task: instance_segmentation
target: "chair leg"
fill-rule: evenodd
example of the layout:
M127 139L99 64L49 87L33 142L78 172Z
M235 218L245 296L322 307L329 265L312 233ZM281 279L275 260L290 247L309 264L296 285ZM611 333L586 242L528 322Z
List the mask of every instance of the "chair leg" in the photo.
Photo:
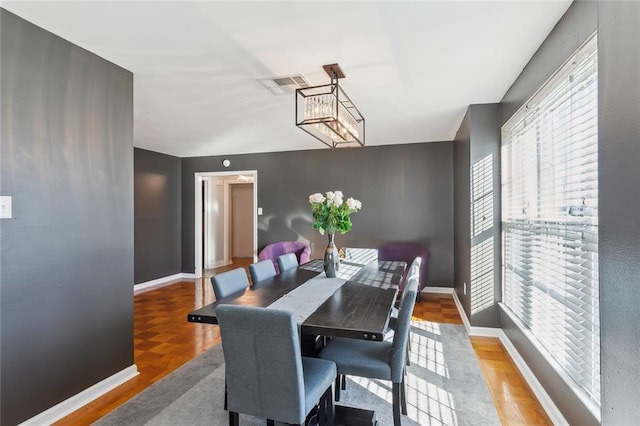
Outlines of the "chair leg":
M406 389L405 376L403 373L402 383L401 381L400 388L401 403L402 413L403 415L407 415L407 408L406 393Z
M320 399L318 406L317 414L317 418L318 426L325 426L326 424L327 410L327 404L326 397L327 392L325 390L325 392ZM331 387L329 391L332 395L332 392Z
M341 375L341 388L342 390L346 390L346 375L342 374L344 375Z
M236 412L231 412L230 410L229 415L229 426L239 426L239 414Z
M326 389L319 402L318 419L318 426L334 426L334 419L335 411L333 401L333 391L331 386Z
M225 383L224 400L224 410L227 410L227 388L226 377L225 379Z
M335 409L332 390L330 386L325 393L326 415L326 426L334 426L335 418Z
M400 414L401 408L400 409L401 403L401 393L400 388L401 384L393 382L392 385L392 398L394 426L401 426L401 418Z
M336 378L335 385L335 401L340 401L340 397L341 381L340 376L339 374Z

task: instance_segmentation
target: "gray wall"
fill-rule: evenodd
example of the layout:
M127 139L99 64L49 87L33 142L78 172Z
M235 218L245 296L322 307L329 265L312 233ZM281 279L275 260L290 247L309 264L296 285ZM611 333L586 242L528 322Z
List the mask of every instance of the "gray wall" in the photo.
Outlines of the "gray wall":
M453 144L449 142L431 143L330 150L326 149L245 155L184 158L182 164L183 272L194 272L194 173L201 172L243 170L258 170L258 207L262 207L264 214L258 217L258 249L276 240L310 240L313 258L321 258L328 241L311 227L311 218L308 197L311 193L338 190L363 202L363 210L352 215L353 229L348 234L335 236L338 247L377 247L387 241L413 241L425 245L432 252L429 267L428 285L452 287L453 276ZM231 167L224 169L221 164L224 158L231 159Z
M134 251L135 257L134 278L136 284L176 274L181 272L181 158L136 148L134 154Z
M30 418L133 364L133 175L132 74L29 23L4 10L0 10L2 115L0 194L13 196L13 219L0 219L1 295L1 424L10 426Z
M470 315L470 295L465 293L464 287L470 285L471 279L471 250L470 239L471 229L470 222L471 218L470 199L471 194L470 181L470 157L471 153L470 144L470 108L468 108L454 140L454 266L454 289L469 319Z
M501 299L501 256L500 197L500 149L499 108L497 104L470 105L454 142L454 162L455 166L454 189L455 211L455 290L463 306L472 326L491 327L499 327L499 310L497 304ZM471 222L479 223L472 213L473 207L470 203L471 197L478 197L472 193L475 184L484 193L482 182L471 183L474 167L486 167L486 163L490 165L492 172L489 184L492 188L492 194L487 196L493 200L491 209L483 216L489 225L487 229L472 235ZM492 263L482 262L474 258L473 249L484 243L491 245ZM478 273L478 264L482 267L488 264L492 265L492 271ZM490 252L482 250L483 256ZM476 265L475 275L472 265ZM465 282L467 286L465 295Z
M504 96L500 103L502 119L501 126L528 100L587 39L591 35L596 31L598 2L593 0L575 0L565 14L556 25Z
M606 425L637 424L640 418L640 257L640 131L640 2L620 2L600 1L598 10L599 50L599 220L601 345L602 393L602 423Z

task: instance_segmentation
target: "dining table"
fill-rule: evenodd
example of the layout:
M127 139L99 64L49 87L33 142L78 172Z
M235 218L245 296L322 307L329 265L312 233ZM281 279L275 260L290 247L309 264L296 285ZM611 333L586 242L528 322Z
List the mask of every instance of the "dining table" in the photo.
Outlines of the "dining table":
M403 262L370 260L362 261L344 259L341 263L335 278L326 278L322 259L315 259L308 262L256 283L241 291L190 312L187 316L188 322L217 324L216 307L222 304L236 304L288 310L294 312L302 336L344 337L367 340L382 341L388 326L390 314L398 293L398 284L407 265Z
M256 283L245 289L190 312L187 317L188 322L217 324L216 307L222 304L248 305L292 311L300 328L302 354L308 356L314 356L318 349L317 343L328 337L342 337L378 341L383 341L388 328L389 318L398 294L398 285L407 266L405 262L391 261L379 261L366 251L351 251L342 259L335 277L326 277L322 260L316 259ZM335 404L334 425L377 425L376 414L374 410Z

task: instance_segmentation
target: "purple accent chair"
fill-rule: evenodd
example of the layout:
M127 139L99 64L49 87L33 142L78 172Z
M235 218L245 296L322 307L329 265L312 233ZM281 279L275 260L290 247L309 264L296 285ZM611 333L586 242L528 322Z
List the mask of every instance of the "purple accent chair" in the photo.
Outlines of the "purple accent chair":
M260 260L270 259L273 263L277 273L280 273L277 261L278 256L289 253L295 253L298 260L298 264L300 265L308 262L311 254L311 250L309 246L302 242L296 241L282 241L280 242L272 243L267 245L260 251L258 256Z
M426 285L427 280L428 262L430 255L429 249L417 243L401 242L396 243L388 243L378 249L378 261L402 261L406 262L407 266L399 285L399 290L402 291L405 285L410 266L416 257L421 257L420 276L418 286L418 299L420 299L420 293Z

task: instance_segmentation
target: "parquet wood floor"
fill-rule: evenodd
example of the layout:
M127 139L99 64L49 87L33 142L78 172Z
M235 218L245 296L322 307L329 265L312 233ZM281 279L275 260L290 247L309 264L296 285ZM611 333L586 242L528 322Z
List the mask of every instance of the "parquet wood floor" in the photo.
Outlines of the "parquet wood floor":
M197 280L186 280L138 292L134 295L134 361L138 368L139 375L59 421L55 425L88 425L107 414L132 397L174 370L218 343L220 338L217 326L189 323L185 319L189 312L215 300L209 280L210 275L240 266L247 267L251 259L239 259L233 265L205 272L205 277ZM501 420L504 425L552 425L549 419L508 355L497 339L472 337L471 341L481 366ZM413 319L445 323L463 324L451 295L427 294L416 305Z
M497 338L471 336L471 342L480 364L502 424L523 426L528 425L546 425L553 426L552 422L534 395L527 383L502 345Z
M470 339L475 353L479 362L502 424L518 426L531 425L549 426L553 424L547 415L517 368L511 358L497 338L479 337L471 336ZM435 322L457 324L463 324L452 295L427 294L422 296L422 301L416 304L414 311L414 319L418 319Z
M186 319L189 312L215 300L209 277L215 274L241 266L246 267L251 263L249 259L237 259L233 265L218 268L213 271L204 271L203 278L195 280L184 280L162 286L136 292L134 296L134 361L139 371L139 375L62 419L56 425L66 426L89 425L110 412L129 399L182 365L220 342L218 327L205 324L188 323Z

